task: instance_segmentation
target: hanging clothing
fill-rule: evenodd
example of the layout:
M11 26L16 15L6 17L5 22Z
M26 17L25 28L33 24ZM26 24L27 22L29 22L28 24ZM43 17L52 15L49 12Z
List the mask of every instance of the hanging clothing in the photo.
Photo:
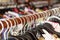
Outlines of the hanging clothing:
M59 23L52 22L50 21L46 21L46 22L51 24L56 32L60 32L60 27Z

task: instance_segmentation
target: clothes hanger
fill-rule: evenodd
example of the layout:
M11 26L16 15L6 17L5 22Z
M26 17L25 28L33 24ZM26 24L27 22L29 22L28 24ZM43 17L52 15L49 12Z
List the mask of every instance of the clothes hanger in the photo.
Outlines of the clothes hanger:
M51 15L50 10L47 11L47 12L49 16Z
M33 23L31 24L33 24L33 28L37 27L36 26L36 22L37 18L36 15L32 15L33 19Z
M19 34L19 31L22 31L23 25L21 29L20 27L22 26L20 25L22 21L20 18L15 18L15 19L18 24L17 25L17 29L15 29L15 30L18 35L16 35L17 37L20 33L20 35L24 34L20 32ZM22 17L23 21L25 20L23 19ZM20 20L20 24L19 22Z
M23 21L24 21L20 16L19 20L20 18L21 24L19 24L20 26L20 30L22 31L19 32L22 36L23 32L23 26L24 28Z
M46 14L44 11L43 13L44 17L43 19L44 21L48 18L46 17L49 17L49 14L47 9Z
M2 22L1 21L0 19L0 27L1 25L0 30L0 35L4 29L4 26Z
M8 19L5 20L8 22L9 26L9 28L7 32L8 32L7 35L9 35L10 31L12 27L12 21ZM6 39L8 40L8 38ZM7 36L7 37L8 37L9 36Z
M6 20L10 22L9 26L10 24L10 28L8 33L10 33L11 30L13 25L13 21L10 19L8 19Z
M38 16L38 22L36 19L37 23L36 21L36 26L40 25L40 15L39 14L35 14Z
M46 20L48 16L49 16L47 12L47 11L42 12L44 13L43 16L45 13L45 18Z
M4 19L1 19L4 25L4 31L2 33L2 40L6 40L8 37L8 32L9 26L8 22Z
M35 14L35 15L36 18L34 23L35 25L36 28L38 22L36 21L38 20L40 16L37 14Z
M15 18L18 24L17 23L17 27L19 26L20 27L20 31L21 31L19 36L19 32L18 28L17 29L18 31L18 35L15 36L15 35L11 37L14 37L18 39L19 40L20 40L20 35L22 35L23 34L21 26L22 27L24 27L20 25L22 22L21 18ZM21 39L23 39L22 37Z
M26 17L28 26L27 25L27 30L31 30L31 18L32 17L28 16Z
M42 16L40 12L39 14L39 18L40 16L39 20L40 24L42 20Z
M59 13L59 8L56 8L55 10L57 14L55 15L59 15L60 11Z
M32 27L35 28L36 27L36 23L38 22L36 22L38 18L38 15L36 14L32 15L31 18L32 16ZM34 15L35 15L36 19L34 21Z
M34 15L29 16L31 17L31 27L34 28L36 27L36 19L37 19L37 16L36 15L35 16ZM35 18L36 18L36 19ZM34 20L35 19L35 20Z
M10 33L12 34L10 35L14 35L14 28L16 27L16 23L14 19L12 18L9 19L12 21L12 25Z
M50 15L50 10L45 11L47 12L47 16L49 17Z
M21 36L23 34L22 31L23 26L25 22L25 18L24 20L21 16L20 18L17 18L20 20L20 24L17 19L17 21L19 24L17 26L17 30L16 30L19 36L20 33L18 32L21 31Z
M14 18L15 22L16 22L16 27L14 28L14 33L16 37L17 35L19 35L17 30L18 30L18 26L17 26L19 24L18 21L21 22L18 20L18 18ZM18 21L17 21L18 20Z
M34 25L34 21L33 21L31 16L32 15L28 16L30 20L30 31L32 29Z
M52 16L53 12L52 14L52 10L48 11L50 12L50 16Z
M8 22L9 28L6 33L7 37L7 39L6 40L8 39L8 37L12 24L10 20L8 19L5 20Z
M44 18L42 13L38 14L40 15L40 24L43 20L44 22Z
M26 27L25 21L26 23L26 18L25 17L21 18L24 20L24 25L23 23L24 26L23 27L24 31L23 31L25 34L26 29L25 25Z
M56 8L55 10L58 15L58 9Z
M52 11L52 15L56 15L57 14L54 8L53 10L52 8L51 13Z

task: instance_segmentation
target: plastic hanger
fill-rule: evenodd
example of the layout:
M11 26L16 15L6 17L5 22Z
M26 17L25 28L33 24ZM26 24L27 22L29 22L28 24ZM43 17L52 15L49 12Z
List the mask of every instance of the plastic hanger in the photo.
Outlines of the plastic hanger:
M23 21L24 21L21 17L19 18L21 22L19 25L20 25L20 33L22 36L23 32L22 30L23 28Z
M36 24L34 20L34 16L30 15L31 21L31 27L30 25L31 29L34 28L35 28ZM37 20L37 16L35 14L35 16Z
M12 34L10 35L14 35L14 28L16 27L16 23L14 19L12 18L9 19L12 21L12 25L10 33Z
M31 29L29 28L30 26L30 20L28 16L26 18L27 22L26 26L27 24L27 30Z
M20 33L18 33L18 35L21 34L22 36L23 32L22 32L23 25L25 20L24 21L22 17L18 18L17 22L19 23L17 24L17 31L19 32L19 31L21 31ZM18 20L20 20L18 21ZM19 21L21 21L19 22Z
M33 24L33 28L35 26L36 28L36 24L38 19L38 15L36 14L34 15L36 18Z
M57 14L54 8L53 10L52 8L51 13L52 11L52 15L56 15Z
M31 27L30 25L31 29L35 27L34 20L32 19L34 19L32 15L30 15L31 21Z
M8 35L10 31L11 31L12 27L13 24L11 19L7 19L7 22L8 20L10 24L8 25L10 25L9 28Z
M44 11L43 13L45 14L45 18L46 20L48 16L47 12Z
M0 19L2 20L2 22L6 23L4 27L4 29L2 33L2 38L3 36L2 40L6 40L8 37L8 32L9 26L8 22L4 19Z
M52 12L53 11L49 10L50 14L50 16L52 16Z
M27 24L26 26L27 22L27 20L25 16L22 18L24 21L23 27L24 31L23 31L25 34L26 28Z
M56 15L60 15L58 14L60 13L58 8L56 8L55 7Z
M30 31L32 29L32 25L31 27L32 23L32 22L31 18L32 20L31 16L27 16L29 19L30 24L29 22Z
M0 26L1 24L0 31L0 35L4 29L4 26L2 22L1 21L0 19Z
M26 21L25 17L22 17L23 22L24 20L23 27L24 31L23 31L25 34L26 30L26 26L25 28L26 24L25 25Z
M8 19L5 20L8 22L9 26L9 28L7 32L7 38L11 30L12 26L12 21ZM8 40L8 38L6 39Z
M32 15L28 16L30 17L30 26L32 30L33 26L31 25L34 25L33 22L34 24L33 17Z
M51 16L50 15L50 10L47 10L46 13L47 17Z
M18 31L18 27L19 23L20 23L22 22L18 20L21 20L17 17L18 18L14 18L14 19L16 23L16 27L14 29L14 36L15 36L19 35Z
M23 26L22 27L24 28L20 29L24 32L22 33L25 33L25 19L22 17L20 17L22 21Z
M50 15L49 10L46 11L48 18Z
M36 14L37 18L36 22L36 26L38 26L40 23L39 18L40 20L40 15L38 14Z
M6 40L8 39L8 34L9 36L10 29L12 25L11 26L11 21L8 19L5 20L8 22L9 27L6 33L7 37L7 39Z

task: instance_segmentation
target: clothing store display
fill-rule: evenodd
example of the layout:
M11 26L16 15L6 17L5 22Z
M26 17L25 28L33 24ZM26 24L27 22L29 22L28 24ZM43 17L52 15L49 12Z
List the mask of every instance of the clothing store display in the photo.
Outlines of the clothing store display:
M0 40L60 40L60 7L56 8L52 8L54 7L52 5L55 5L53 4L51 4L49 1L51 0L0 0ZM51 7L52 9L49 8Z

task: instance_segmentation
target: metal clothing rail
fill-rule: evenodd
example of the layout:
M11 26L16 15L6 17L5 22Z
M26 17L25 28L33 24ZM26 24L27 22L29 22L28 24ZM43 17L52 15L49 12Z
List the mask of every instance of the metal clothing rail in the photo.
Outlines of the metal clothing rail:
M28 22L31 22L33 20L40 19L38 18L46 17L60 13L60 7L58 8L51 9L40 13L38 13L34 14L21 17L17 18L16 16L16 18L12 18L6 19L2 21L1 19L0 22L0 34L3 30L3 28L8 28L7 23L4 21L7 21L9 25L9 28L14 26L15 25L22 24L20 23L24 24Z

